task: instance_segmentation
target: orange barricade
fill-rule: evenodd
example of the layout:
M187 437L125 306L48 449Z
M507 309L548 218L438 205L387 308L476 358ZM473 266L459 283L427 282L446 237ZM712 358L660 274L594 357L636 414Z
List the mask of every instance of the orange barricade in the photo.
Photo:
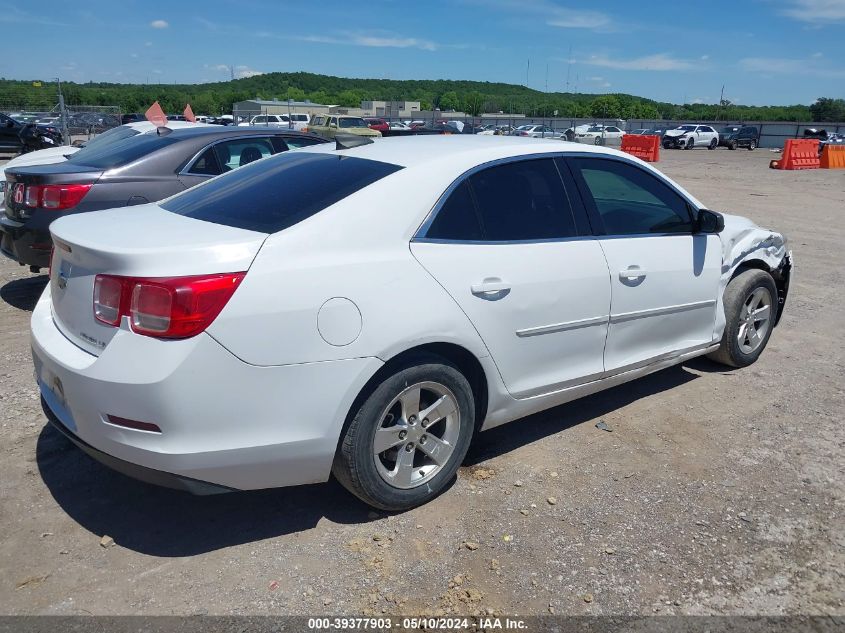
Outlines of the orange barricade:
M792 170L811 169L817 169L821 166L818 153L819 139L788 139L785 143L781 160L774 160L770 162L770 167L774 169Z
M826 145L824 146L820 160L820 167L827 169L840 169L845 168L845 145Z
M641 159L648 162L657 162L659 159L660 137L653 135L643 135L625 134L622 138L621 151L628 153Z

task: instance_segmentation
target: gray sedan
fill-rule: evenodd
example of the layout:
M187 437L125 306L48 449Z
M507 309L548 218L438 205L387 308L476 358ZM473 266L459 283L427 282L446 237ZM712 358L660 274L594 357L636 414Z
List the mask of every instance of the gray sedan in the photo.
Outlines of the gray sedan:
M84 148L63 163L15 168L6 170L5 215L0 215L0 252L36 272L48 266L51 246L49 226L54 219L70 214L141 204L166 198L215 176L268 156L292 149L327 142L320 137L288 130L263 127L199 127L175 130L163 128L102 147Z

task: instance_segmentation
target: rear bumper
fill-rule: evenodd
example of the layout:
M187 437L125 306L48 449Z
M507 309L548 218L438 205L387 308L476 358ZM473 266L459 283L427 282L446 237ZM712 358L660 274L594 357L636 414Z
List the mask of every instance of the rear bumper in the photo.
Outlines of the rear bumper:
M78 437L63 424L52 410L43 396L41 402L42 408L50 423L81 450L94 459L111 469L143 482L174 489L186 491L198 495L208 495L229 492L234 489L144 467L119 459L95 448Z
M22 264L44 268L49 267L51 238L49 232L36 231L28 228L25 224L9 219L5 215L0 215L0 251L5 256Z
M207 484L232 489L257 489L322 482L329 477L342 426L358 392L383 363L375 357L268 367L252 365L239 360L207 333L185 340L161 341L120 329L99 356L91 355L67 339L53 321L49 286L36 306L31 320L31 343L37 380L50 414L97 459L134 477L192 491ZM136 430L109 423L109 415L156 424L162 432Z

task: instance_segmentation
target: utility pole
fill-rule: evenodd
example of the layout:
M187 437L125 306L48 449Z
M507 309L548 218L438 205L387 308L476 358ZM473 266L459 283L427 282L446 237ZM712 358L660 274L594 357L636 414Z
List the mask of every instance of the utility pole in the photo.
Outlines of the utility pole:
M572 46L570 45L567 65L566 86L566 92L569 93L570 89L570 80L572 61Z
M529 57L527 61L526 80L526 87L530 86L529 85L530 64L530 59Z
M70 144L70 137L68 127L67 113L63 95L61 89L60 79L56 78L61 125L63 141L64 145L69 146Z

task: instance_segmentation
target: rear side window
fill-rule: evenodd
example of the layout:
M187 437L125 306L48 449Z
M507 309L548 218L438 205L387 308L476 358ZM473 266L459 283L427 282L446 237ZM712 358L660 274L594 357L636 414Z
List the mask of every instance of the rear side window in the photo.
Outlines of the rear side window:
M160 136L154 132L131 137L115 143L110 143L93 147L87 147L72 155L68 163L105 170L125 165L174 143L178 142L178 139L168 136Z
M455 189L443 205L426 233L427 238L449 240L518 241L567 238L577 235L574 219L562 181L553 160L549 158L512 162L488 168L471 175L462 186Z
M602 221L607 235L631 235L655 233L688 233L692 231L692 221L686 201L668 186L639 167L619 161L591 158L572 159L572 164L578 168L589 193L588 203L592 202Z
M161 206L171 212L201 220L266 233L274 233L294 225L354 193L401 169L398 165L357 158L325 154L286 152L262 162L248 165L168 199Z

